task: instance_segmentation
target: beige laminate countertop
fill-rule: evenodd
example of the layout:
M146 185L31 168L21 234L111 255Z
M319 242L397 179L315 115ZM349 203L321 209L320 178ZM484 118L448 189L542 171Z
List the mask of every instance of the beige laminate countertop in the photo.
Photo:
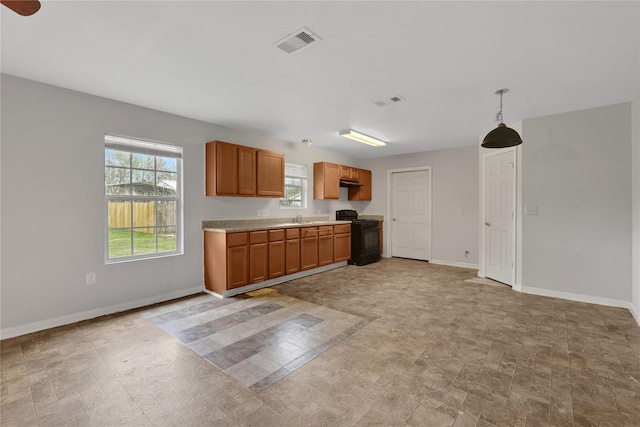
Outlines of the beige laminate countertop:
M346 224L350 224L350 221L332 220L314 217L308 218L304 217L299 223L285 218L255 219L217 220L203 221L202 226L203 231L212 232L221 232L226 233L286 228L307 227Z

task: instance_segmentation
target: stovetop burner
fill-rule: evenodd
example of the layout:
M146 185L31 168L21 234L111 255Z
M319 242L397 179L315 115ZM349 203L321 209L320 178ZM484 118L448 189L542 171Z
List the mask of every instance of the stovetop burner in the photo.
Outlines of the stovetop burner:
M367 226L378 226L378 220L363 219L359 219L357 211L353 210L337 210L336 213L336 220L341 220L350 221L354 224L362 225Z
M354 221L358 219L358 215L357 211L345 209L346 210L337 210L336 213L336 220L339 220Z

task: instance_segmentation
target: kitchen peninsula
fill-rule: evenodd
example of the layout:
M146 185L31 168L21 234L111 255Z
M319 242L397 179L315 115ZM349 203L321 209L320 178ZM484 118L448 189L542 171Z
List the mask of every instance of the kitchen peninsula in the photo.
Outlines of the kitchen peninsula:
M277 218L216 220L201 222L204 235L204 275L205 291L220 297L227 297L309 275L347 265L351 252L351 221L329 220L328 216L317 216L298 219Z

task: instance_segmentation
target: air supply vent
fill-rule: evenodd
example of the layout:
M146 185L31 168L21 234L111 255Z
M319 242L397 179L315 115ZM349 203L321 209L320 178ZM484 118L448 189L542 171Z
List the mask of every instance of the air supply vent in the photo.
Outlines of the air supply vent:
M276 46L283 51L288 54L292 54L298 51L316 41L321 39L307 28L304 27L287 36L283 39L275 43Z
M375 106L381 107L395 103L405 101L405 98L401 96L394 96L392 97L374 102Z

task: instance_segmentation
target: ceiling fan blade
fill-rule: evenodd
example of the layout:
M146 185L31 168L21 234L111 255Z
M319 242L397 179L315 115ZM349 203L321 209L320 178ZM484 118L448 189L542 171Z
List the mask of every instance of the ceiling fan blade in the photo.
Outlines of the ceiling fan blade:
M34 14L40 9L41 5L38 0L0 0L0 4L1 3L15 12L23 16L29 16Z

